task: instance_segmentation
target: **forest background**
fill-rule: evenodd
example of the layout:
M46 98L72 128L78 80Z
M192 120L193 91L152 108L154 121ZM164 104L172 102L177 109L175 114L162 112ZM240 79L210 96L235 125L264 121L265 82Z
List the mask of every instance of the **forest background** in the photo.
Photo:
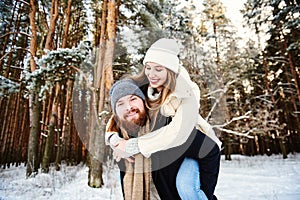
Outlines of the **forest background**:
M5 0L0 2L0 82L0 165L4 168L25 163L27 176L34 176L40 170L48 174L50 165L55 165L58 171L62 162L72 166L85 161L89 167L88 184L92 187L99 187L103 186L102 173L103 165L108 159L112 159L110 150L104 144L104 130L107 120L111 113L108 91L113 83L125 74L137 73L142 67L141 61L146 50L153 42L162 37L171 37L176 39L181 47L180 59L194 81L199 85L201 92L201 107L199 111L213 126L218 136L223 142L222 152L227 160L231 159L231 154L256 155L282 154L283 158L287 158L289 153L300 152L300 126L299 122L300 94L299 81L300 21L299 16L300 0L246 0L242 10L244 26L252 33L250 37L237 34L239 29L225 16L225 8L220 0L204 0L200 6L193 1L157 0L146 1L142 0L130 1L122 0L53 0L49 1L27 0Z

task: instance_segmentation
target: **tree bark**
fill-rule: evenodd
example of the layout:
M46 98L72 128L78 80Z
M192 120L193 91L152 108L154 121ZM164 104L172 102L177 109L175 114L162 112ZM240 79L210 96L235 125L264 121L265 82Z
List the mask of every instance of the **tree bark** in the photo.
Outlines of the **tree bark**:
M298 100L299 103L300 101L300 90L298 80L299 82L299 76L296 71L295 68L292 57L291 53L287 50L288 46L287 48L287 43L285 39L284 42L284 43L287 51L289 64L291 69L292 74L296 89Z
M5 119L2 125L3 128L1 134L1 141L3 141L3 144L1 148L1 152L2 154L1 159L1 163L3 163L4 168L7 161L7 153L9 137L10 132L9 129L9 125L11 116L10 114L11 96L7 98L7 100L4 105L6 106L4 114L5 118L3 119Z
M275 99L273 94L270 89L270 86L268 76L268 67L265 56L264 52L262 52L263 56L263 64L265 72L265 82L267 91L271 98L273 105L275 105Z
M30 0L30 21L31 33L30 48L31 57L30 62L30 66L31 72L35 71L36 68L36 64L34 59L36 55L37 47L37 33L35 21L36 8L35 5L35 0Z
M94 83L95 88L98 88L98 93L93 93L92 106L92 111L90 117L91 118L89 148L89 166L88 185L91 187L100 187L104 184L102 177L102 163L104 159L104 151L105 147L104 140L104 134L105 130L106 120L108 116L107 113L103 113L105 109L104 102L108 99L107 94L113 82L112 69L113 55L115 46L116 24L116 2L113 0L108 1L104 0L103 4L102 17L102 23L100 39L100 51L98 55L98 59L96 65L97 69L95 69L96 74L95 75L96 80ZM98 113L102 113L99 120L98 117Z
M72 0L68 0L68 5L66 11L66 20L64 28L64 34L62 44L62 48L66 48L67 46L68 37L69 33L69 28L71 16L71 12Z
M36 88L31 95L30 98L30 134L28 148L28 160L26 174L28 178L31 174L36 174L38 171L39 162L38 155L39 135L41 128L40 119L41 121L41 111L40 113L41 107L41 103L39 100L38 92Z
M50 13L50 24L46 40L45 47L46 50L52 50L54 45L53 40L54 35L55 31L55 28L58 17L58 0L52 0L52 5Z
M54 96L53 104L52 109L50 120L49 128L48 128L45 148L43 156L42 167L42 171L43 173L47 173L49 172L49 168L52 156L53 147L55 132L57 121L57 117L58 113L57 108L59 91L60 91L59 83L56 83L56 88ZM60 138L56 139L59 140L59 139Z
M39 89L39 85L37 84L34 89L30 95L29 105L30 109L30 131L28 149L27 163L26 176L29 177L29 176L38 172L38 164L39 166L38 157L38 141L40 130L41 125L40 124L41 114L40 109L41 111L41 103L38 96L39 92L38 87ZM36 36L37 36L36 32L35 15L36 11L35 2L34 0L30 0L30 22L32 37L31 35L30 48L31 55L30 62L30 66L31 72L35 71L36 69L36 64L34 59L36 55L37 45Z

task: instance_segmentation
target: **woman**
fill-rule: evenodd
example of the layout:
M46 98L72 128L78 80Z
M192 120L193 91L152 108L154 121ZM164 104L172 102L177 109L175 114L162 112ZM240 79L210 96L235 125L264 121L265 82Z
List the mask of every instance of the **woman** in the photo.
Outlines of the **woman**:
M211 127L202 117L198 115L200 92L198 87L195 83L191 81L187 72L184 68L179 66L179 60L177 56L179 52L178 44L173 39L160 39L151 46L148 50L143 61L144 67L140 75L131 78L137 82L147 97L147 107L150 112L150 118L155 121L159 113L166 117L171 117L172 121L169 124L138 138L133 138L125 141L113 139L113 145L120 149L132 155L140 152L146 157L159 158L160 162L153 162L160 164L152 165L161 177L155 184L157 188L166 186L162 180L170 175L169 170L174 168L177 175L176 186L181 199L187 199L191 198L202 199L212 199L218 173L218 164L211 167L213 172L214 180L209 182L209 179L202 180L210 173L200 174L202 169L198 167L202 164L199 153L201 146L197 145L197 140L202 140L202 143L211 143L211 140L195 134L194 127L198 127L217 143L220 147L221 143L215 135ZM214 147L214 145L207 145L210 149L206 148L205 153L208 154ZM193 169L198 169L195 173L188 177L184 173L194 171ZM176 152L177 156L170 156L170 152ZM193 179L199 184L195 189ZM201 188L204 188L204 192L200 189L200 183L202 184ZM162 157L164 162L161 165ZM188 159L189 156L194 159ZM178 171L178 165L181 166Z

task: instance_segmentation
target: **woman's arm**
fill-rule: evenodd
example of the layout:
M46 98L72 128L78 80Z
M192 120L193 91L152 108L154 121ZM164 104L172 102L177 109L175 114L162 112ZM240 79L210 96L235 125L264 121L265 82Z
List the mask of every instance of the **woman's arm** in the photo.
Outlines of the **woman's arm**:
M152 153L178 146L182 144L187 141L187 139L195 126L197 122L197 118L198 112L196 99L193 97L183 99L174 116L169 124L155 131L146 134L138 138L138 146L141 153L146 157L150 157Z

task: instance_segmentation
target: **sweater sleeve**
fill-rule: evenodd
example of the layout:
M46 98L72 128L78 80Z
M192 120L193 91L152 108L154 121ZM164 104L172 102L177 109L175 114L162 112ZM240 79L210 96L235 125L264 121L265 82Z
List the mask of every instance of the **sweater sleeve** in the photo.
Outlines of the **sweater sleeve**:
M142 154L146 157L150 157L152 153L176 147L186 142L194 127L196 126L198 117L198 102L192 87L191 82L187 81L181 77L181 79L177 80L175 91L176 94L178 94L177 97L181 99L175 114L172 118L172 121L167 125L159 129L152 132L146 134L138 138L138 146Z

